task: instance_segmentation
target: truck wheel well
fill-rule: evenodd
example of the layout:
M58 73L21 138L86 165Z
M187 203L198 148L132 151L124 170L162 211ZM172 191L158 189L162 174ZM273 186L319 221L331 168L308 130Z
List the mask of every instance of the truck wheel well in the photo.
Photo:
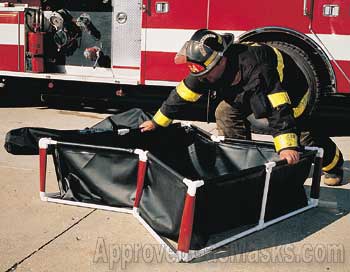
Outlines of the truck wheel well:
M267 42L281 42L295 46L301 49L308 57L313 65L316 69L316 73L320 81L320 86L319 93L321 96L330 94L336 92L336 84L335 75L332 67L325 53L309 38L302 34L294 32L287 33L284 29L283 33L281 30L275 31L270 30L266 31L254 31L244 34L239 37L239 41L244 42L242 41Z

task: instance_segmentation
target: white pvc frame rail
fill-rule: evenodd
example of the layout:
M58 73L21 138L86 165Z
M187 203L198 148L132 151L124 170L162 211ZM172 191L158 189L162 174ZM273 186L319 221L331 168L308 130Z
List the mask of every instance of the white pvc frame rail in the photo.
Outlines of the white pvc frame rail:
M188 186L181 223L177 249L157 233L152 228L141 216L139 212L139 206L143 191L144 180L147 168L147 152L136 148L133 153L139 155L139 160L135 201L132 209L121 208L64 200L53 196L56 194L46 193L45 188L46 179L47 151L48 146L60 144L84 146L114 150L115 148L87 145L82 145L64 142L55 141L48 138L42 138L39 142L40 168L40 197L42 201L92 208L132 214L176 261L188 262L195 258L205 255L222 246L281 221L310 209L318 206L318 202L322 169L323 149L315 147L306 147L305 150L317 151L316 157L314 163L314 167L310 197L308 200L308 205L269 221L265 221L265 213L272 170L276 166L276 162L269 162L265 164L266 173L263 196L261 206L259 222L256 226L209 246L199 250L190 250L190 244L192 232L197 187L198 188L204 185L204 180L199 180L193 181L185 178L182 182ZM216 138L212 141L221 142L224 138Z
M60 193L46 193L46 179L47 157L47 149L49 145L56 145L62 142L55 141L49 138L41 138L39 141L39 149L40 171L40 197L42 201L49 202L58 203L68 205L97 209L112 211L131 214L133 209L127 208L121 208L108 206L104 205L94 204L82 202L66 200L59 198ZM69 143L62 143L63 144L71 144Z

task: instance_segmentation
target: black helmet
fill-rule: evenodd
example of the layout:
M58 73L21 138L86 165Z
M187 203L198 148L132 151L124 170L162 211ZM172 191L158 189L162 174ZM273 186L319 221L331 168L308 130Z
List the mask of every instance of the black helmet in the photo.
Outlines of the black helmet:
M195 32L189 41L186 42L175 58L175 63L178 64L183 63L187 63L192 75L197 76L201 76L207 73L214 68L216 64L220 61L224 53L227 49L233 42L233 34L228 34L220 35L214 32L207 29L200 29Z

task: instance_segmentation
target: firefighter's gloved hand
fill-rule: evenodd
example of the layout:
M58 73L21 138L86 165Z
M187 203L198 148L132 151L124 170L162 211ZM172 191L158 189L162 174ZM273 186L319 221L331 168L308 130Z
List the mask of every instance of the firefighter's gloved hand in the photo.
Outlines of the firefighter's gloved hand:
M142 123L139 127L141 130L141 132L152 131L156 129L156 127L154 123L150 120L148 121L146 121Z
M294 164L298 162L300 157L299 156L299 152L295 150L291 150L287 149L286 150L282 150L279 155L281 160L286 159L289 165L290 164Z

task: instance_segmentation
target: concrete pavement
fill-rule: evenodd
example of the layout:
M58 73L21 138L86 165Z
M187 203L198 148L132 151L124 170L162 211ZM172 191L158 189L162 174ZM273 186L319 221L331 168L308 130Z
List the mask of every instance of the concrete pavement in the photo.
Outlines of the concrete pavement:
M304 213L272 226L219 249L214 253L188 264L176 264L166 255L147 231L130 215L40 202L38 190L38 156L12 156L1 147L0 157L0 271L122 271L242 271L350 271L350 237L349 233L350 221L350 184L346 182L341 186L333 188L322 185L321 197L324 206ZM30 126L63 129L75 129L90 126L105 118L106 114L49 109L36 107L10 108L2 107L0 111L0 134L2 147L6 132L14 128ZM346 180L350 180L350 137L334 138L344 153L346 162ZM49 191L58 190L53 164L49 159L48 178ZM214 125L199 124L204 128L214 131Z

